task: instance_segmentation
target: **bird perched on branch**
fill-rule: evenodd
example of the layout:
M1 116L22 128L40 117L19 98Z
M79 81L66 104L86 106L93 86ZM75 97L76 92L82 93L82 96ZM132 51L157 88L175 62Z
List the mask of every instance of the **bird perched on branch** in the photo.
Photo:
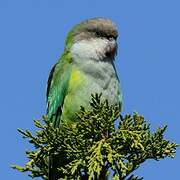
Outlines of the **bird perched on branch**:
M96 93L102 93L102 97L107 100L112 104L122 104L122 95L114 63L114 59L117 51L117 44L116 40L118 36L117 28L114 23L110 20L106 18L95 18L84 21L77 25L69 32L65 43L65 47L64 52L61 57L59 61L55 64L50 73L48 81L47 94L47 114L49 118L53 123L55 127L59 127L63 123L71 123L76 121L75 113L79 111L81 106L88 108L90 99L91 99L91 94Z
M91 99L91 94L98 93L102 93L102 99L107 99L110 104L119 104L121 109L122 99L122 94L114 63L114 59L117 51L117 44L116 40L118 36L117 28L113 22L106 18L94 18L82 22L74 27L68 34L66 39L64 52L59 61L55 64L50 73L48 81L47 94L47 113L48 117L55 127L60 127L62 123L76 123L76 114L80 109L80 105L87 109L90 108L89 103ZM56 180L62 175L57 175L57 165L59 165L57 161L58 158L51 156L50 160L49 175L49 180Z

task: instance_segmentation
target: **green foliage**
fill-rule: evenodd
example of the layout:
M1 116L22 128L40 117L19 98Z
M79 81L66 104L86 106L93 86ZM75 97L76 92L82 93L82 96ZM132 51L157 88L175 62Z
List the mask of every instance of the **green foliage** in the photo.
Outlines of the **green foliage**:
M33 124L39 129L34 136L29 130L24 131L20 129L18 130L23 136L25 138L29 139L29 142L34 145L35 150L27 151L26 154L29 160L24 167L21 167L16 165L12 167L22 172L29 171L31 177L41 177L44 179L48 179L48 161L50 155L58 155L59 160L66 158L64 163L59 167L58 166L59 172L63 172L64 177L59 179L86 179L90 180L99 179L107 179L108 175L113 172L112 179L115 180L121 179L122 180L138 180L143 179L134 176L132 172L140 166L145 161L149 159L159 160L168 157L174 157L177 144L165 140L163 136L167 126L157 129L155 133L151 133L149 124L143 119L145 118L137 113L130 115L121 116L119 111L119 107L115 105L109 105L107 101L102 102L101 95L92 95L91 110L87 110L81 106L81 112L77 114L77 123L73 124L62 124L60 128L54 128L52 124L48 121L47 117L43 117L43 122L35 120Z

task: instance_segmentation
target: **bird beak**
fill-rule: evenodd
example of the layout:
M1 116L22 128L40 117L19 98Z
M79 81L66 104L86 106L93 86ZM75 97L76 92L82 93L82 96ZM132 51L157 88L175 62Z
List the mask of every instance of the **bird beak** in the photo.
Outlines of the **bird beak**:
M114 59L117 54L117 50L118 46L116 41L115 40L111 42L110 42L107 48L106 55L108 57L112 59Z

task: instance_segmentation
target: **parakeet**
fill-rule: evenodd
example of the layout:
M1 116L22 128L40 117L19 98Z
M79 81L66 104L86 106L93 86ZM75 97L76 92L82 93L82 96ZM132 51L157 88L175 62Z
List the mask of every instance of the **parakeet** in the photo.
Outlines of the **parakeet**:
M68 34L66 39L64 52L59 60L52 69L49 76L47 90L47 115L49 120L53 123L54 127L59 128L63 122L69 124L78 123L76 119L76 114L80 109L80 105L87 109L91 108L90 107L91 94L102 93L102 99L107 99L110 104L119 104L121 109L122 103L122 93L119 82L114 63L114 59L117 51L117 44L116 40L118 36L117 28L111 20L106 18L94 18L82 22L74 27ZM63 160L57 155L51 154L49 158L49 180L57 180L64 175L56 168L63 166L65 161L65 154Z
M110 104L120 104L120 109L122 104L122 92L120 86L119 80L117 75L114 63L114 59L117 51L117 44L116 40L118 36L117 26L109 19L105 18L93 18L82 22L74 27L72 29L68 34L66 39L64 52L61 57L59 61L55 64L50 73L48 81L47 92L47 114L49 118L53 123L55 127L59 127L63 123L71 123L76 122L76 114L80 109L80 105L88 109L91 98L91 94L98 93L102 93L102 97L108 100Z

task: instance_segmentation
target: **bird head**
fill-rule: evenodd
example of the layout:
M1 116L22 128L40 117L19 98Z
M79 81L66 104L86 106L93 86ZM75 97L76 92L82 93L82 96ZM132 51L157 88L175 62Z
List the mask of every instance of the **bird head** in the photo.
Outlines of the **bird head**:
M117 49L117 45L116 40L118 36L118 33L116 25L109 19L105 18L94 18L82 22L74 27L69 33L66 40L66 50L70 51L72 55L80 58L81 59L86 59L101 60L105 60L114 59Z

